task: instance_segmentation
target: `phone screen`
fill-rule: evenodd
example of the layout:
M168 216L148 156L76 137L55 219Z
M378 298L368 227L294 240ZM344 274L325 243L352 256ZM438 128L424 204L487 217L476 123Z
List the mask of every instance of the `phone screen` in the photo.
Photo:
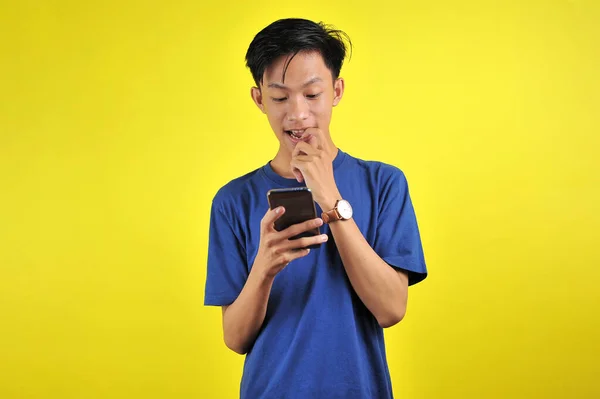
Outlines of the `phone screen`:
M300 223L317 217L313 197L311 192L308 188L283 189L273 189L268 192L268 197L270 208L273 209L279 206L285 207L285 212L280 218L275 221L275 230L280 231L292 225ZM311 236L320 234L318 227L290 238L292 239Z

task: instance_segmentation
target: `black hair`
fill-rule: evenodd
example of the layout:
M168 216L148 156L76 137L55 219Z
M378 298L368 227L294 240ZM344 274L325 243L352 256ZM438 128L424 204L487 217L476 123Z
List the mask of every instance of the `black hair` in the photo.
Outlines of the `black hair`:
M351 53L352 44L349 37L346 33L322 22L317 23L305 19L291 18L276 21L267 26L256 35L249 46L246 55L246 65L250 70L258 88L262 82L264 71L278 58L282 56L290 56L284 67L283 80L288 66L294 56L302 51L316 51L320 53L327 67L331 72L334 80L338 78L348 49ZM347 48L344 38L349 43Z

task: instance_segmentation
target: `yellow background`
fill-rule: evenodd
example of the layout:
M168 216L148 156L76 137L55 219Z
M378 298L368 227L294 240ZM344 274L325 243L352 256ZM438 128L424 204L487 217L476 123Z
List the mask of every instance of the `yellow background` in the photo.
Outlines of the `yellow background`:
M236 398L243 358L224 348L219 309L203 307L209 207L214 192L229 180L266 163L276 153L276 142L265 118L250 100L251 75L244 65L244 54L253 35L276 18L298 16L332 23L349 34L355 45L352 59L342 70L347 89L331 128L335 142L350 155L397 164L407 175L421 230L430 278L411 289L406 320L386 332L393 385L397 398L590 398L600 396L597 369L600 329L599 151L600 115L600 3L594 0L341 2L311 1L293 2L113 1L1 1L0 18L0 398Z

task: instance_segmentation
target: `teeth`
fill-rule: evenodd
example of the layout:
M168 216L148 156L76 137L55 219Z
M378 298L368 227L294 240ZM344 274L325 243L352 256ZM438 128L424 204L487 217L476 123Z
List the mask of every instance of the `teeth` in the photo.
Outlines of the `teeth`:
M297 138L301 138L301 137L305 130L304 129L302 130L289 130L289 131L293 137Z

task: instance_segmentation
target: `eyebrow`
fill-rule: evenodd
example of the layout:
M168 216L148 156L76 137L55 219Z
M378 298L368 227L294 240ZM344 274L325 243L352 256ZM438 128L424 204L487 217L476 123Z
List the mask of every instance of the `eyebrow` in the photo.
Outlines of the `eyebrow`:
M272 88L287 90L289 88L286 86L278 83L272 82L274 83L269 83L267 87ZM322 82L322 79L318 77L314 77L302 85L303 88L308 86L317 82Z

